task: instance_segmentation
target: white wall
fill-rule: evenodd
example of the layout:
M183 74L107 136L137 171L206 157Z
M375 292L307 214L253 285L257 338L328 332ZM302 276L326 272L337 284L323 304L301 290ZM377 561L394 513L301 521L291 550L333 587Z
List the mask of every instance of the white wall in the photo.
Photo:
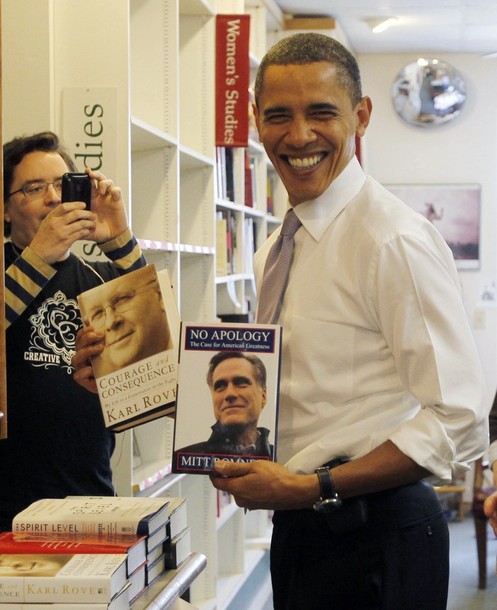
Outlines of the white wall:
M481 281L488 279L497 280L497 64L497 60L485 60L476 55L447 54L435 56L449 63L460 72L466 83L467 100L461 115L449 123L434 127L416 127L410 125L396 115L391 99L391 88L398 73L403 66L417 59L416 55L406 54L389 55L374 54L358 56L363 84L363 94L371 97L373 104L372 120L363 142L365 170L381 182L387 184L481 184L481 199L480 269L459 271L467 308L487 380L490 401L493 397L497 384L497 309L483 308L478 299Z

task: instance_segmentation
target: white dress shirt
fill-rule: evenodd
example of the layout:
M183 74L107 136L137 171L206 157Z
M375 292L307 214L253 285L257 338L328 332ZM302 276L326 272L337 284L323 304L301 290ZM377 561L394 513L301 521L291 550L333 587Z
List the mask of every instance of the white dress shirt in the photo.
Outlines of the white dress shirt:
M468 469L468 463L482 454L488 443L488 419L485 384L476 348L461 297L459 280L450 249L433 225L364 173L355 157L321 197L294 208L303 225L295 235L295 256L279 322L283 327L283 341L277 457L293 472L308 473L333 458L343 455L353 459L364 455L388 439L413 460L433 473L432 482L447 483ZM265 259L278 231L256 253L255 270L258 288L261 282Z

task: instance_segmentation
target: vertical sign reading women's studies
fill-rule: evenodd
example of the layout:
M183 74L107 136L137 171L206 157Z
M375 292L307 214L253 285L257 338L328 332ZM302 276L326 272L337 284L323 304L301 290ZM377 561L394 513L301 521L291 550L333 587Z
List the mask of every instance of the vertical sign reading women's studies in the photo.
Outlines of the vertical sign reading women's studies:
M213 471L216 460L226 460L238 462L250 462L256 460L276 460L276 454L281 346L281 327L277 325L249 324L204 324L182 323L181 332L178 381L172 471L179 473L209 474Z
M249 117L248 113L249 91L249 40L250 16L245 14L219 14L216 18L216 146L225 147L246 147L248 143L248 129Z

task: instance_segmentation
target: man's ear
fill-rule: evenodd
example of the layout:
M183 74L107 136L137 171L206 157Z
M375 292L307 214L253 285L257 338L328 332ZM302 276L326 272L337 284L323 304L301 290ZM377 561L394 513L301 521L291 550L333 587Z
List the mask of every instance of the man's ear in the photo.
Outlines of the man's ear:
M355 109L357 120L356 135L360 137L364 136L365 133L370 121L372 110L372 101L368 96L364 96L358 103Z

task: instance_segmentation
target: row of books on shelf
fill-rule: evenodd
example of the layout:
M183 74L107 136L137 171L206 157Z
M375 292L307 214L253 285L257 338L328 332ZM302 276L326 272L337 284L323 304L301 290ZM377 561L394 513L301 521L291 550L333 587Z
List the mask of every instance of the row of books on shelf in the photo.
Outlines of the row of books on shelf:
M229 275L238 273L253 274L253 259L257 246L257 228L256 223L252 217L244 218L243 223L243 231L244 235L243 244L243 263L239 258L238 240L237 237L238 223L236 213L230 210L218 210L216 213L216 276L222 276Z
M215 188L216 198L220 200L243 204L248 207L262 209L262 198L258 186L257 161L257 153L252 153L249 148L242 149L243 159L243 192L236 192L236 184L237 166L236 153L234 148L224 147L216 147L216 173Z
M237 219L235 212L228 210L218 210L216 213L216 275L221 276L233 274L240 271L238 261Z
M165 571L178 569L191 553L190 528L187 521L187 499L182 498L100 497L75 496L62 499L43 499L33 503L14 518L11 532L0 533L0 607L4 610L44 609L57 607L69 610L122 610L129 608Z
M235 184L234 153L233 148L227 147L216 147L216 171L215 192L217 198L226 201L235 202Z
M260 194L257 185L258 183L257 178L256 159L255 155L250 154L249 150L245 148L244 153L244 204L249 207L254 207L258 209L260 200L259 198Z

